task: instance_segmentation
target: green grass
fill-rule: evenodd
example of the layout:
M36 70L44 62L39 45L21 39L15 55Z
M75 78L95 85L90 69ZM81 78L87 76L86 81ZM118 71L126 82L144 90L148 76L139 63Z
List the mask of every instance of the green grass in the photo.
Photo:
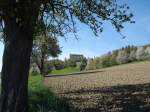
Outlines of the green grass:
M65 99L60 98L53 92L47 87L43 84L43 82L44 78L42 76L38 75L36 76L30 76L29 83L29 112L72 112L73 110L73 109Z
M50 73L53 74L58 74L58 75L72 73L79 72L80 71L79 68L73 67L67 67L69 68L65 68L61 70L54 70Z

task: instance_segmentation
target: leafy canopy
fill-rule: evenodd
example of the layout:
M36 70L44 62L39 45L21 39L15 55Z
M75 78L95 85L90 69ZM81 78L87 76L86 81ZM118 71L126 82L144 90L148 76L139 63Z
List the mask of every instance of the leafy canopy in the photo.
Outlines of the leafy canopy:
M1 0L0 3L0 16L1 26L2 32L5 32L5 24L4 24L6 20L10 19L15 22L18 27L23 28L29 28L36 25L41 27L40 30L42 32L49 32L49 36L52 37L64 36L66 33L71 32L76 33L76 21L78 20L87 25L92 29L95 35L99 34L98 33L103 31L103 23L106 21L110 22L115 28L119 33L123 27L123 23L127 22L134 23L131 19L133 15L132 14L128 12L129 7L125 4L121 5L118 5L117 0Z

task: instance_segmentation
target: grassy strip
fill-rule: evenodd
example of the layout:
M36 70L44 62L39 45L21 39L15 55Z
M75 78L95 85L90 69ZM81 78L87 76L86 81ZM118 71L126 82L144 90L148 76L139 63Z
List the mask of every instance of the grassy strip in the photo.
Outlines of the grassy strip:
M72 112L72 109L66 101L65 99L62 99L58 97L55 93L49 90L50 89L46 87L43 83L43 77L39 75L35 76L30 76L29 85L29 112Z
M89 74L94 73L103 72L103 70L99 69L95 70L92 70L79 72L70 73L64 74L55 74L45 75L45 77L54 77L57 76L55 77L60 76L65 76L74 75L85 74Z
M69 68L65 68L61 70L54 70L50 73L53 74L57 74L58 75L72 73L79 72L80 71L79 68L73 67L67 67Z

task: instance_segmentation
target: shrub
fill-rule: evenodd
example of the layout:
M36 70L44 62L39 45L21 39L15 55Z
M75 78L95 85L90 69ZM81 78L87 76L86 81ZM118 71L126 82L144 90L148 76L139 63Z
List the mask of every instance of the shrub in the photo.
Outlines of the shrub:
M52 60L48 62L52 67L52 68L56 68L54 69L58 70L62 69L66 67L66 63L65 62L61 60L55 59L56 60Z

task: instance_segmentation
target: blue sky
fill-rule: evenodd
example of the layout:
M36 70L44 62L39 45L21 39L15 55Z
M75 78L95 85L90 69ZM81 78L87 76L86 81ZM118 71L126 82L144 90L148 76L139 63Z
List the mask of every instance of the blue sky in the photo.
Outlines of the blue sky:
M136 45L138 46L146 44L150 44L150 0L118 0L119 2L126 3L130 6L131 10L130 8L131 11L134 15L134 20L137 22L134 24L125 24L125 28L122 31L122 33L127 37L124 39L122 39L120 35L115 31L111 24L107 23L104 26L104 32L99 35L99 37L95 37L91 30L85 25L81 24L78 24L78 36L79 40L76 40L72 34L69 34L65 37L69 38L66 40L63 38L59 38L59 43L62 48L62 53L59 57L60 59L64 59L65 57L69 57L69 54L72 53L82 54L86 56L86 57L90 57L99 56L112 50L120 48L127 45ZM4 44L0 43L0 69L2 65L2 63L3 45Z

